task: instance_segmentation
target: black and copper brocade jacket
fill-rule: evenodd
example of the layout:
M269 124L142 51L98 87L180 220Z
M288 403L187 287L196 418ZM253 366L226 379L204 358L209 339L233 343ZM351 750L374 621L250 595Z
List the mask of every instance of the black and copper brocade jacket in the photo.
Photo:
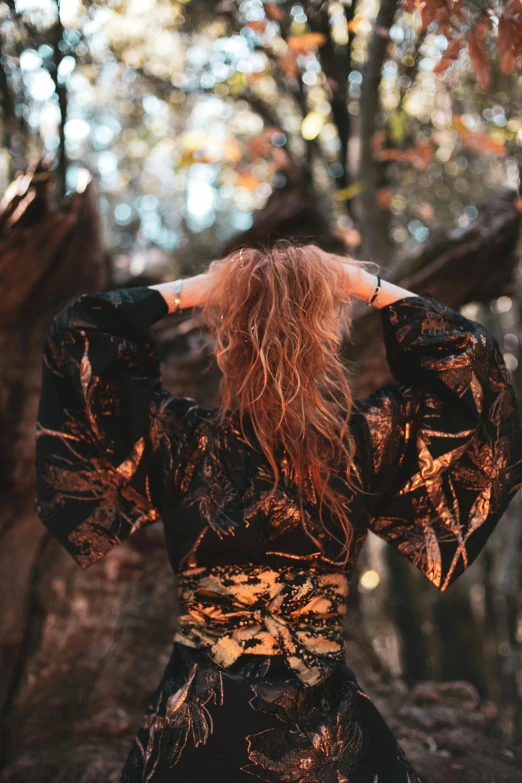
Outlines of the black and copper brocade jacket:
M84 569L138 529L163 519L169 557L175 572L182 610L175 639L187 646L206 649L216 664L227 669L243 654L281 655L304 684L312 686L326 677L330 662L344 658L341 620L353 565L369 529L395 547L442 592L474 561L522 482L522 431L516 398L498 343L484 327L426 295L406 297L380 309L387 358L395 380L355 403L350 425L357 444L354 466L366 493L346 489L346 503L354 535L348 564L340 567L338 546L319 524L317 509L308 497L304 525L292 487L284 481L274 499L267 501L272 474L262 452L247 445L234 415L225 427L216 424L215 413L162 388L159 361L150 325L167 315L167 305L158 291L143 287L79 297L55 317L44 347L43 382L37 428L37 493L35 506L42 521Z

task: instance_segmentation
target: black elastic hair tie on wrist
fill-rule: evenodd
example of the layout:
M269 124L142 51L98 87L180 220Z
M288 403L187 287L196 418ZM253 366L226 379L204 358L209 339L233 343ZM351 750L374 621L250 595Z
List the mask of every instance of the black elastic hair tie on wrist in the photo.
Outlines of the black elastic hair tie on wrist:
M379 275L376 275L377 281L377 282L374 293L370 299L366 304L371 305L374 301L380 290L381 286L381 279Z

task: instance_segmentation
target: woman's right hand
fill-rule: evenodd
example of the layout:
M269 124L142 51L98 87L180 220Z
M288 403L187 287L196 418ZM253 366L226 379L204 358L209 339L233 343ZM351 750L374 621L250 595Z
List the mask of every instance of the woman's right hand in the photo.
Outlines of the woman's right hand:
M337 263L341 262L345 271L345 289L348 294L366 303L370 300L376 289L377 279L376 274L368 271L359 261L347 256L343 256L326 252L314 244L309 247L325 260L333 260ZM380 290L371 305L378 309L392 303L397 300L409 296L416 296L413 292L391 283L385 280L381 280Z
M347 293L357 296L355 292L363 283L360 273L365 270L356 261L349 256L343 256L325 251L316 245L309 245L310 249L318 255L324 262L334 262L337 266L340 262L344 268L345 272L346 289Z

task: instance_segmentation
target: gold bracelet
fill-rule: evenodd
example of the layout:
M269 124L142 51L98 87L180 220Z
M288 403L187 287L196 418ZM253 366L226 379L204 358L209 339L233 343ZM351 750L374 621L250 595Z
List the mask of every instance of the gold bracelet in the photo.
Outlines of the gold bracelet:
M181 295L182 279L177 279L175 282L175 289L174 287L175 294L175 298L174 300L175 306L173 313L179 314L182 310L181 303Z

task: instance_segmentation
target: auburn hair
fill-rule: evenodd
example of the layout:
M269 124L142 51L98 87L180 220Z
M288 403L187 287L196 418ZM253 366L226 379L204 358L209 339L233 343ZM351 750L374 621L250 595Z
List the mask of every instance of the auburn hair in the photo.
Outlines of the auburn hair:
M199 313L214 342L222 375L219 387L220 402L217 421L224 423L231 411L238 411L241 430L247 442L251 445L244 428L244 415L248 414L260 445L274 473L275 481L270 497L276 492L281 476L280 463L284 456L288 478L297 489L302 519L304 499L319 501L319 518L324 530L341 545L341 556L347 561L353 533L347 514L346 494L333 479L339 476L355 489L353 465L355 442L348 426L354 400L351 387L352 369L341 361L340 351L344 338L349 335L352 321L352 297L348 292L342 258L322 256L315 245L299 245L286 240L280 240L270 247L244 247L211 264L212 285ZM323 503L338 522L337 534L323 522ZM346 262L365 266L370 263L346 258Z

